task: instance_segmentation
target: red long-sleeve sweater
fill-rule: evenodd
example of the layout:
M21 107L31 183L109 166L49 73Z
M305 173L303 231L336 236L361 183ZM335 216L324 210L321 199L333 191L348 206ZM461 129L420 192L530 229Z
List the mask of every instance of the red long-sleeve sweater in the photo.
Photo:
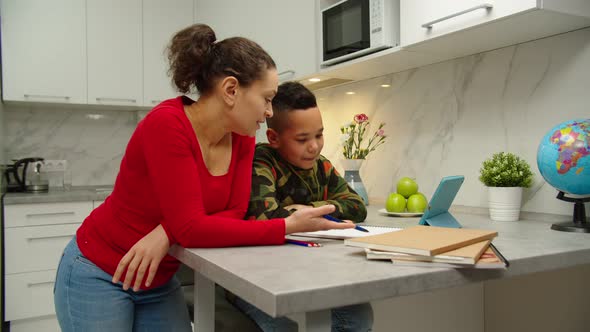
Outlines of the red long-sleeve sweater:
M164 102L157 106L139 123L128 144L112 194L87 217L77 232L77 243L83 255L112 276L124 254L140 239L161 223L166 232L171 244L177 243L184 247L215 247L283 244L285 229L284 218L265 221L243 221L247 209L250 194L252 162L254 151L254 138L232 134L232 159L227 174L220 176L212 176L206 167L193 129L184 111L184 105L193 101L185 97L179 97ZM179 262L168 254L161 263L151 288L160 286L167 282L177 270Z

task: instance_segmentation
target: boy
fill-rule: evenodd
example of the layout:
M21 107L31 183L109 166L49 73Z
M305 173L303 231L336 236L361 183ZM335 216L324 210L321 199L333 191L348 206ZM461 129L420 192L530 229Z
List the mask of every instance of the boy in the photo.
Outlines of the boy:
M287 217L296 209L332 204L338 209L331 216L356 222L362 222L366 217L367 211L362 199L352 190L338 173L329 160L320 155L324 143L322 119L314 94L298 82L287 82L280 85L277 93L272 102L274 116L267 119L268 128L267 135L269 143L257 145L254 160L251 197L246 217L250 219L266 219Z
M331 216L356 222L362 222L366 217L367 211L362 198L355 193L338 173L328 159L320 155L323 145L323 128L321 115L314 94L298 82L287 82L280 85L277 93L272 101L274 116L267 119L268 128L267 135L269 143L257 145L254 159L251 196L246 217L250 219L266 219L286 217L296 210L330 204L335 205L337 209ZM343 331L368 331L372 328L373 316L371 305L367 303L332 309L332 330ZM297 331L297 324L285 317L273 318L237 297L234 303L255 321L265 331Z

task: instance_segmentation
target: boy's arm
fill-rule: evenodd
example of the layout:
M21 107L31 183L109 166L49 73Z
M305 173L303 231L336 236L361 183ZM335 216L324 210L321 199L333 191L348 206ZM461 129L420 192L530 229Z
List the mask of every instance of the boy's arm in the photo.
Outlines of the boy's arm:
M367 215L366 207L361 197L350 188L344 179L338 173L331 163L327 159L322 162L327 179L327 195L324 194L327 200L311 202L314 207L316 207L328 204L332 204L336 206L336 211L331 214L338 218L350 220L356 223L364 221Z
M246 217L248 219L253 219L262 220L278 218L285 218L289 216L290 212L282 207L276 196L276 171L272 165L266 161L255 158L252 170L252 187L250 200Z

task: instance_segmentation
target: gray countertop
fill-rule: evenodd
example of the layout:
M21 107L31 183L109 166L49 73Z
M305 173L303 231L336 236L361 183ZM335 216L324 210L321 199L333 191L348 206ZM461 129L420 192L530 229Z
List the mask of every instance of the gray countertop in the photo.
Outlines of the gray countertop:
M317 240L324 245L319 248L308 248L290 245L208 249L186 249L176 246L171 249L172 254L201 274L249 301L272 316L280 316L294 313L318 310L458 286L480 281L503 278L570 267L590 263L590 234L557 232L550 229L551 222L542 220L523 220L515 222L493 222L486 215L454 212L455 216L464 227L497 230L500 235L492 241L510 263L508 270L482 270L396 266L386 261L367 261L361 248L345 247L340 240ZM405 227L417 224L419 218L398 218L381 215L377 212L382 206L370 206L367 223L372 224ZM561 221L569 220L564 216Z
M46 203L57 203L83 201L93 201L104 200L111 192L113 188L112 186L76 186L68 190L55 190L52 187L48 193L7 193L4 197L4 204L23 204Z

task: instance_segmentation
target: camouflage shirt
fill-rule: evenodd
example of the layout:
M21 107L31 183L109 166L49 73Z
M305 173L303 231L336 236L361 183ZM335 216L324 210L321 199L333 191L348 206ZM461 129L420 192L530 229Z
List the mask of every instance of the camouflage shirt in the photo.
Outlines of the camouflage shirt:
M306 170L298 168L290 164L279 155L277 151L266 144L258 144L256 148L253 167L252 188L248 211L246 215L248 219L257 219L262 220L276 218L285 218L292 213L283 207L295 204L311 205L316 207L328 204L336 205L336 210L332 215L338 218L351 220L355 222L362 222L366 218L367 210L362 200L338 173L329 160L320 155L312 169Z

